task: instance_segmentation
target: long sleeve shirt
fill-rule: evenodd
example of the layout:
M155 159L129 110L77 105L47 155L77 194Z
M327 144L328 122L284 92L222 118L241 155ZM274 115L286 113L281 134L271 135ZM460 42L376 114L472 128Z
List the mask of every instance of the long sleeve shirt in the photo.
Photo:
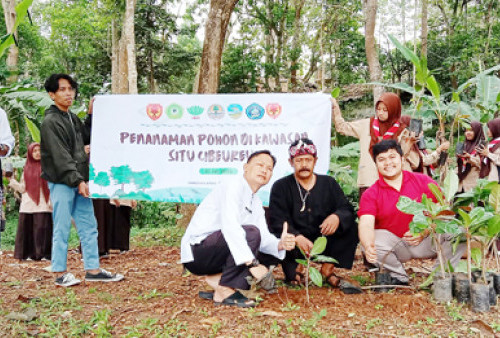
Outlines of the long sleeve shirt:
M246 234L242 225L254 225L260 230L261 240L259 251L283 259L285 255L285 250L278 250L279 239L270 233L268 229L261 200L251 189L246 180L242 177L221 184L214 189L202 202L198 207L181 241L181 263L187 263L194 260L191 245L198 244L211 234L220 230L237 265L243 264L255 258L246 240Z
M2 109L0 107L0 144L8 145L9 149L5 156L1 156L4 157L8 157L12 151L13 148L15 143L15 140L12 134L9 122L7 116L6 112Z
M71 187L77 187L80 182L88 181L89 177L89 171L88 156L84 150L84 145L90 143L90 117L87 118L85 124L74 114L70 112L64 112L53 105L46 110L44 119L41 126L41 155L42 177L49 182L67 185Z
M52 212L52 207L50 201L46 201L42 190L40 187L40 199L38 204L27 194L24 178L24 174L21 177L21 182L19 182L12 177L8 186L17 192L21 193L21 202L19 212L22 213L33 213Z

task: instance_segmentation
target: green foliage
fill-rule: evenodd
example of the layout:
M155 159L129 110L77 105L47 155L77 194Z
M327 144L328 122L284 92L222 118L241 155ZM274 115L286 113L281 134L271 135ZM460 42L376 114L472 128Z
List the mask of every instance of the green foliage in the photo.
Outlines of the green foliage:
M327 313L327 309L321 309L319 313L317 313L313 312L312 316L309 320L304 320L300 325L300 331L307 336L311 337L315 337L320 336L316 330L317 323L325 317Z
M16 32L18 27L24 20L27 14L28 8L32 5L33 0L24 0L16 5L15 9L16 15L16 19L12 28L12 32ZM14 33L10 33L5 35L0 38L0 56L13 44L15 43L14 37Z
M91 332L99 337L111 337L113 328L109 322L109 318L111 314L111 310L107 309L94 311L93 315L90 321L92 325Z
M258 54L253 51L249 45L230 43L226 47L223 56L221 70L219 92L222 93L247 93L256 92L256 83L259 75L258 71L260 63Z
M311 266L311 261L321 263L338 263L338 261L331 257L322 255L320 254L326 249L327 241L326 237L322 236L316 239L313 244L312 248L308 254L304 252L299 248L306 259L296 259L296 262L305 266L306 270L305 280L306 284L306 294L308 304L309 302L309 291L308 287L310 278L313 283L321 288L323 281L323 277L319 271L314 267Z
M173 203L151 202L139 201L137 207L132 213L132 223L135 227L142 228L166 228L175 226L177 220L183 217L177 211L177 204Z

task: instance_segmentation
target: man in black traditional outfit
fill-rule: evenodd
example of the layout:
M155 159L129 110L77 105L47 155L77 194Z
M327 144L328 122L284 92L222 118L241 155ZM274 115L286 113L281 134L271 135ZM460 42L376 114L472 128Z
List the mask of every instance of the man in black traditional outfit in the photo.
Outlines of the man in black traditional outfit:
M336 180L330 176L315 174L314 169L317 159L317 150L312 141L305 137L292 143L289 149L290 163L294 169L294 173L275 182L271 190L269 211L270 215L270 230L275 234L281 234L284 222L288 222L288 232L296 236L296 249L287 252L282 264L287 282L301 282L304 268L296 262L296 258L304 258L299 249L308 254L313 246L313 242L319 237L324 235L327 239L327 245L325 250L322 254L336 259L339 263L323 263L320 271L328 283L335 287L339 287L345 293L360 293L361 289L335 275L335 267L351 269L353 264L354 256L358 241L357 228L354 211Z

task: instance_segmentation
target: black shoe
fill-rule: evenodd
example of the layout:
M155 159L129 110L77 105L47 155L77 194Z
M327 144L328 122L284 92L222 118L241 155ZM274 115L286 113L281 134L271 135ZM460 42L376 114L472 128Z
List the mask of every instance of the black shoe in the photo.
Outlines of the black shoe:
M85 276L85 280L91 282L116 282L121 281L124 277L123 275L119 274L113 274L103 269L100 269L100 272L96 274L93 274L89 272L87 272Z
M391 277L391 285L395 285L408 286L409 284L409 282L407 281L402 281L394 277Z
M363 293L362 289L360 287L353 284L349 282L344 279L341 279L338 286L339 286L339 289L345 294L359 294Z

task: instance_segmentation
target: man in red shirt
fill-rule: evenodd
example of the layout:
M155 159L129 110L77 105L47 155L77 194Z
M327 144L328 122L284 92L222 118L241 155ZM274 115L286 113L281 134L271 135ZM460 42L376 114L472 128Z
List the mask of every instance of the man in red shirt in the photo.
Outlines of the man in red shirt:
M420 201L424 193L430 198L437 201L428 187L429 183L438 184L426 175L402 170L402 151L400 146L395 140L385 140L373 146L373 155L380 178L362 196L358 213L359 219L359 237L364 250L367 261L380 266L390 272L393 285L408 285L408 277L402 263L415 258L436 258L436 253L431 237L426 234L413 235L409 230L409 223L413 220L413 215L403 213L396 206L400 196L406 196L414 200ZM459 245L454 253L451 245L452 235L445 234L441 236L441 244L443 248L445 257L454 266L458 263L465 249L465 245Z

